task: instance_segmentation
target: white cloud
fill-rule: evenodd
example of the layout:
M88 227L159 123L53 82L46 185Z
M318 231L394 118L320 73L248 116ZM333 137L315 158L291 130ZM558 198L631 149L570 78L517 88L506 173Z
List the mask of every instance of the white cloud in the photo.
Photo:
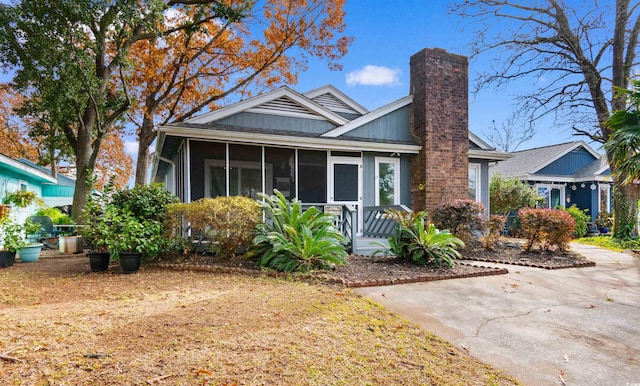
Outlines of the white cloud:
M138 149L139 143L135 140L125 140L124 143L124 148L126 153L132 156L137 156Z
M348 86L362 85L381 86L390 86L399 85L400 83L399 77L401 73L401 70L382 66L366 65L361 69L353 71L347 74L346 81Z

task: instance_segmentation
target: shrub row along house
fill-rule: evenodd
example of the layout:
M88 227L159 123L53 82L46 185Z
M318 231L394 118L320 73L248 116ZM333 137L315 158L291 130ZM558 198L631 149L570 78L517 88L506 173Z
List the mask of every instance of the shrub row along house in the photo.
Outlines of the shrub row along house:
M498 173L508 178L516 178L529 184L535 188L540 196L544 198L543 207L551 208L576 206L580 209L587 209L592 219L596 218L600 212L611 212L611 189L612 179L606 156L600 154L595 151L583 141L574 141L555 145L536 148L510 153L513 157L509 159L491 166L491 174Z
M351 236L369 236L381 233L376 224L380 211L391 206L431 211L439 205L455 199L475 199L489 206L489 164L510 157L488 145L468 130L468 58L437 49L425 49L410 57L410 95L372 111L367 110L333 86L325 86L302 94L283 87L185 121L160 127L152 175L154 180L162 182L185 203L205 197L240 195L256 198L259 192L270 194L277 189L290 199L297 198L306 205L314 204L342 215L350 229L344 229Z

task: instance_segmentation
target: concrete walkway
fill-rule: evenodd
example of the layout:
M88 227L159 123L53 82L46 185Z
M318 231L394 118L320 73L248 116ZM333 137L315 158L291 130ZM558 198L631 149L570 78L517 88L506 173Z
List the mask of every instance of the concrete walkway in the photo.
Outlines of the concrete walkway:
M597 264L596 267L552 270L500 265L509 269L510 273L506 275L355 289L357 293L368 297L448 341L462 350L518 379L526 385L601 385L640 386L640 259L629 255L574 243L572 248Z

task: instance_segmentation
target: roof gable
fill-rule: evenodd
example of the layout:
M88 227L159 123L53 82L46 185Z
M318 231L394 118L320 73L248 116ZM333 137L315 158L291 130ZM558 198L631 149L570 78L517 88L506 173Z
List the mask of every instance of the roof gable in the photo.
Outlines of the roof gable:
M343 125L347 123L347 119L308 98L292 90L285 86L274 90L230 105L198 116L185 121L186 123L201 124L211 123L238 113L245 112L253 112L283 116L290 116L311 119L326 120L338 125Z
M580 151L580 148L584 149L586 154L590 154L592 157L592 161L597 159L601 156L596 152L583 141L576 141L572 142L558 145L558 148L554 155L552 152L549 157L543 158L541 163L535 168L530 171L530 173L537 173L550 166L555 162L568 155L572 152Z
M496 149L488 144L479 137L470 131L469 132L469 137L470 147L471 147L484 150L496 150Z
M412 96L407 96L377 109L369 113L351 121L344 125L322 134L322 137L336 138L340 136L364 125L412 103Z
M504 162L501 162L492 167L492 173L500 173L506 177L531 178L535 175L558 175L581 177L587 173L592 175L604 166L606 162L602 163L603 156L596 152L583 141L576 141L524 150L511 153L514 157ZM594 165L603 165L598 168Z
M306 97L334 112L351 114L364 115L370 112L365 108L343 93L332 85L326 85L303 94Z

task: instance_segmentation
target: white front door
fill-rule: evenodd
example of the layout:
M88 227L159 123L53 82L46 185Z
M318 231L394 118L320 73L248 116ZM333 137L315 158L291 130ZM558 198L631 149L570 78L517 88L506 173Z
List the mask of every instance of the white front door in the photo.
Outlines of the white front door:
M328 177L329 183L328 195L329 199L328 202L338 204L355 206L358 213L358 228L355 233L362 235L362 220L363 216L362 203L362 159L355 157L331 157L329 164L329 173Z

